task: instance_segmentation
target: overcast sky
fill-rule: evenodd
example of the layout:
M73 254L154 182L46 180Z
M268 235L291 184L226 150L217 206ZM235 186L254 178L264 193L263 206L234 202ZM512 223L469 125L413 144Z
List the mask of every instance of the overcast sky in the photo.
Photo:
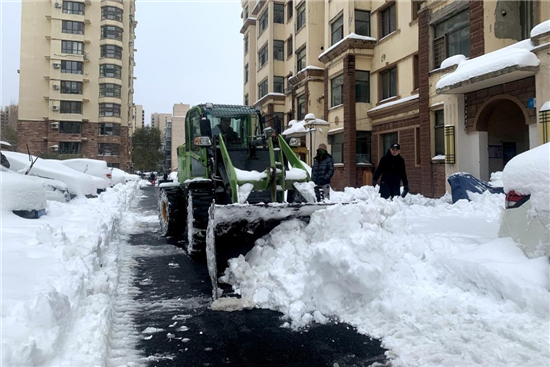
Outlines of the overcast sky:
M240 0L150 1L136 0L136 19L138 23L136 30L136 58L134 103L143 105L147 123L152 112L172 113L173 103L185 103L193 105L206 102L236 104L243 104L242 92L243 48L242 35L239 31L242 25L240 17L241 9ZM1 0L1 102L3 106L18 101L18 75L20 52L21 2L13 0Z

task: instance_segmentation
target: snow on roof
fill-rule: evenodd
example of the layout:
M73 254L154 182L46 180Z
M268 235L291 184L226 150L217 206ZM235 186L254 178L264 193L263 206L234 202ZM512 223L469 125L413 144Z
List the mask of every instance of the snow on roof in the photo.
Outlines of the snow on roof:
M550 203L550 192L548 189L550 186L550 143L546 143L516 156L507 163L503 171L502 178L505 192L514 191L520 194L527 195L531 195L531 203L534 210L546 212L550 210L547 203Z
M8 142L4 141L0 141L0 146L10 146L11 148L11 144Z
M369 41L376 41L376 39L372 37L366 36L358 35L354 33L351 33L345 37L341 40L330 47L328 49L318 56L318 60L319 59L331 51L346 40L349 39L355 39Z
M541 62L531 51L534 47L532 41L528 39L506 47L502 48L493 52L469 60L465 60L459 63L457 69L453 72L443 76L436 85L436 89L440 89L452 86L458 83L512 66L518 66L522 67L531 66L538 66Z
M304 126L307 125L329 125L329 122L322 119L315 118L314 114L310 114L305 115L305 119L300 121L292 120L289 123L289 127L281 133L284 135L289 135L299 133L306 133L311 129Z
M542 111L546 111L550 110L550 101L546 101L542 106L540 110L542 113Z
M372 111L376 111L387 107L392 106L399 104L419 98L419 94L417 94L410 96L406 97L390 102L384 103L376 107L370 109L368 112Z
M550 20L547 20L539 24L532 29L530 33L530 37L532 38L540 35L544 33L550 32Z
M458 65L464 61L468 60L467 59L464 55L460 54L449 57L443 61L440 66L440 69L444 69L454 65Z

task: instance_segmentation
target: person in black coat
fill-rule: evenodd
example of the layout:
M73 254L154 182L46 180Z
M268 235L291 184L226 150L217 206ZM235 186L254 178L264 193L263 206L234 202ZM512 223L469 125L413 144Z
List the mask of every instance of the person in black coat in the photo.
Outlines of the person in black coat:
M314 158L314 164L313 164L311 177L313 182L318 186L322 188L324 192L324 197L328 199L330 198L330 181L334 173L334 164L331 155L327 151L327 146L323 143L319 145L317 150L317 154Z
M374 174L372 183L375 187L381 175L380 190L381 196L386 199L395 197L400 195L400 182L403 182L404 189L401 196L405 197L409 191L404 159L400 155L400 146L398 143L394 143L387 152L386 155L381 158L378 166Z

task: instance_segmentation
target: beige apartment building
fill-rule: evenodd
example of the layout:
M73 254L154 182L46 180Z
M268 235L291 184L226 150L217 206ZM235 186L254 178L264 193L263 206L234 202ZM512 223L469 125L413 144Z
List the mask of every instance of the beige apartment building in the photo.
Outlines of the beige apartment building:
M172 120L172 115L167 113L152 113L151 116L151 128L156 128L160 130L161 132L161 138L164 134L164 131L166 127L167 122Z
M291 120L302 120L309 112L329 123L325 138L335 162L336 172L332 182L336 189L371 184L373 171L391 143L399 141L406 164L411 192L440 197L446 190L446 178L454 172L467 171L487 181L489 173L500 170L511 157L548 140L543 133L545 114L540 109L548 99L549 86L548 31L531 36L531 29L550 18L550 1L447 1L375 0L369 1L263 0L243 0L242 27L244 46L244 104L260 106L266 115L279 117L287 127ZM528 66L512 58L506 64L485 66L501 56L493 54L508 46L525 50ZM467 68L473 65L480 75L468 74L461 80L460 64Z
M90 158L105 160L111 166L130 170L131 162L130 126L133 119L134 67L134 46L136 21L134 0L69 1L57 0L41 1L22 1L22 12L18 138L18 151L26 151L27 144L32 154L38 155L56 152L62 154L75 154Z
M132 108L132 116L130 126L130 137L134 134L137 129L144 128L145 126L145 113L142 105L133 105Z
M173 105L173 112L171 120L171 145L170 149L171 159L171 171L177 171L178 167L177 147L185 143L185 118L186 114L190 108L189 104L178 103Z

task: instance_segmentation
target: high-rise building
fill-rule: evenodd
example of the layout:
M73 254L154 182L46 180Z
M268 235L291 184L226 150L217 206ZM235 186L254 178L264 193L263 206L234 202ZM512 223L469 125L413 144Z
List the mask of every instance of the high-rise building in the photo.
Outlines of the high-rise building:
M19 152L28 144L32 154L38 155L56 152L60 154L73 154L96 159L103 159L111 166L126 169L131 166L131 147L129 143L129 126L132 120L132 113L134 86L134 48L136 20L135 19L135 0L68 1L54 0L50 1L22 1L18 143Z
M173 109L173 115L171 121L171 171L177 171L178 167L177 147L185 142L185 118L186 114L190 108L189 104L178 103L180 104L174 104Z
M143 128L145 123L144 118L144 113L143 106L141 105L135 105L133 106L132 107L132 121L130 125L130 136L134 134L137 129Z
M167 113L156 113L156 112L151 114L151 128L156 128L160 130L161 132L161 136L163 135L165 127L166 127L166 123L171 120L172 116L171 114Z
M371 184L372 174L381 157L393 142L399 142L406 163L411 192L438 197L446 191L446 177L453 173L467 171L484 180L489 180L489 173L501 170L511 157L548 140L548 128L544 129L543 107L550 98L550 56L546 50L550 42L550 2L537 0L497 1L429 0L425 1L293 0L282 2L270 0L242 0L243 70L243 104L259 106L271 121L283 120L286 127L293 120L304 120L309 113L330 123L322 128L335 164L335 174L331 183L336 189ZM459 65L468 61L467 72L461 72ZM536 30L535 25L547 22Z

